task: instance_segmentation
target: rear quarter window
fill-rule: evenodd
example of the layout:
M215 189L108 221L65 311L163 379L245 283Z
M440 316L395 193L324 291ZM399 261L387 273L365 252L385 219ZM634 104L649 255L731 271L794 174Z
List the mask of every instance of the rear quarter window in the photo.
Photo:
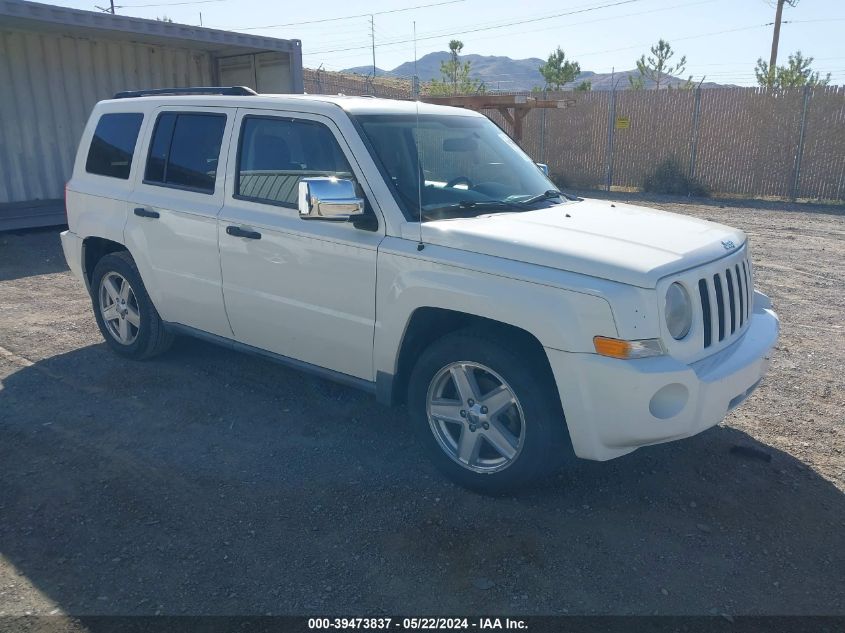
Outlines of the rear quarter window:
M88 153L85 170L89 173L127 180L129 177L133 155L143 118L143 113L112 113L102 115L97 124Z

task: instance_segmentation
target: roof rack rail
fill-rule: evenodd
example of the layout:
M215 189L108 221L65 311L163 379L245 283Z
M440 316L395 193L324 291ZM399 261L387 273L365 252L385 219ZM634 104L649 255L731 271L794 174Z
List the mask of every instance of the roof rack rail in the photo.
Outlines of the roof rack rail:
M115 94L113 98L116 99L163 95L197 95L206 94L236 96L253 96L258 94L249 87L241 86L230 86L228 87L198 87L176 88L168 88L128 91L122 91Z

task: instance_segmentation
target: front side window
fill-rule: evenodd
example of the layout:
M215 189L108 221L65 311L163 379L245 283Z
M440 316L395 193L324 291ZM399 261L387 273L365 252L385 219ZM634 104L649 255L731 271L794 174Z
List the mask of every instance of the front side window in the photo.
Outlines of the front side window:
M166 112L158 117L150 148L145 174L145 182L178 187L213 194L226 119L226 115L182 112Z
M359 115L355 117L376 159L409 219L435 220L450 217L465 217L498 211L516 211L561 202L553 184L524 152L500 129L486 118L461 115L392 115Z
M137 113L115 113L102 115L97 124L86 161L86 171L89 173L127 180L129 176L133 154L143 119L143 114Z
M236 197L294 208L297 206L298 184L302 178L314 176L334 176L338 178L352 179L353 175L346 159L332 132L324 125L313 121L253 116L244 117L239 142Z

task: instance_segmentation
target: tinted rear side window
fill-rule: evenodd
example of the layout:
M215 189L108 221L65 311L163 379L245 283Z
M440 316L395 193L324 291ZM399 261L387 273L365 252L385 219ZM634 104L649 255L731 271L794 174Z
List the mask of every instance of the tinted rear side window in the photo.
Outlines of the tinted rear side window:
M128 180L135 146L143 119L143 115L139 113L115 113L102 115L97 124L86 161L86 171L90 173Z
M157 121L146 168L145 175L145 180L164 183L165 167L170 148L170 144L176 119L176 115L172 113L167 113L159 116Z
M225 115L190 113L164 113L158 117L145 172L145 181L195 190L209 193L213 193L226 118Z

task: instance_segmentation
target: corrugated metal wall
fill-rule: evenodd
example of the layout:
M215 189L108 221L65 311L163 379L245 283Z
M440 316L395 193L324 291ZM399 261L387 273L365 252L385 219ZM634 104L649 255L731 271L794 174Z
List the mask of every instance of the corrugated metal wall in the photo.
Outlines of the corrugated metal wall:
M91 109L95 103L123 89L209 85L213 84L212 61L210 55L201 51L113 40L64 36L58 33L0 30L0 174L0 203L63 197L64 184L70 175L78 141Z

